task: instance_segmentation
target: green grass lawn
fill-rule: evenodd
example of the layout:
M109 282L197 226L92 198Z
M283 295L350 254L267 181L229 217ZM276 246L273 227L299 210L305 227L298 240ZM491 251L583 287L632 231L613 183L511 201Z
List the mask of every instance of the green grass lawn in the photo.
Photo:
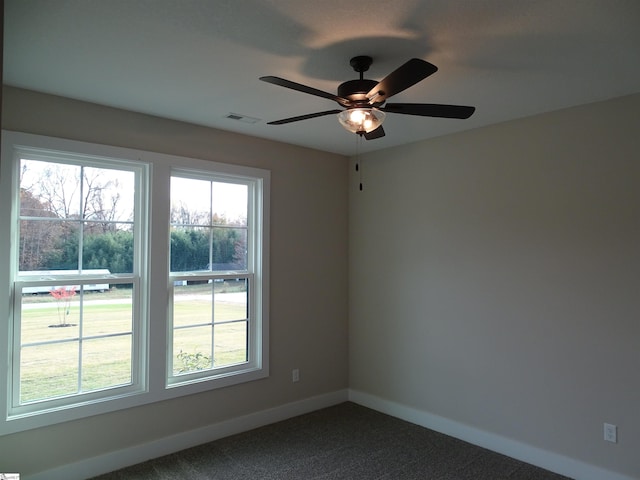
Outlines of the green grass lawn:
M49 296L25 297L23 301L21 340L21 369L20 396L22 403L90 391L131 383L132 317L131 290L116 290L102 294L94 293L86 295L82 319L76 302L67 310L58 308L55 299ZM174 373L211 368L211 357L216 367L245 362L247 353L247 333L246 308L245 304L215 301L214 326L193 326L199 323L211 322L213 308L208 298L190 298L211 291L210 285L176 287L176 299L183 292L191 297L186 301L174 301L175 326L182 327L174 330ZM194 356L199 354L199 361L194 363ZM58 327L61 322L71 326ZM90 300L102 300L95 303Z

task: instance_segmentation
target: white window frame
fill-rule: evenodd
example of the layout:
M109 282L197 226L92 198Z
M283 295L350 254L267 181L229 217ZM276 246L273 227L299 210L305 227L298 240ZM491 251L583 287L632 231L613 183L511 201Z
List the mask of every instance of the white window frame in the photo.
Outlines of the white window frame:
M10 322L10 344L9 353L13 361L11 366L12 376L9 391L11 396L8 407L8 417L17 418L35 413L51 411L93 401L102 401L114 397L138 393L146 390L146 376L145 361L147 345L145 331L146 276L140 273L145 271L147 243L145 233L148 229L147 209L148 175L148 166L137 161L105 158L84 155L80 158L76 155L51 150L35 149L30 147L14 146L14 160L17 164L21 158L65 164L104 168L134 172L136 176L134 217L133 224L137 233L134 237L134 254L133 271L129 274L98 274L92 273L62 274L58 272L49 272L45 275L15 272L13 316ZM105 283L112 284L129 284L133 285L132 308L132 349L131 353L132 377L130 384L96 391L46 399L20 404L19 398L20 378L18 372L21 351L20 332L23 288L38 287L53 285L87 285ZM67 221L81 224L85 222L84 218ZM19 232L17 227L14 234L17 242L19 238ZM15 258L17 251L11 250L10 258ZM15 269L15 261L9 268Z
M269 323L269 220L270 174L268 170L143 151L7 131L2 131L2 161L0 167L0 204L10 208L0 208L0 225L10 226L0 230L0 250L10 254L0 256L0 291L5 293L0 296L0 392L8 392L0 396L0 435L16 432L132 407L264 378L269 375L268 327ZM143 318L137 333L142 340L136 386L112 391L112 395L101 397L97 393L84 396L80 402L69 405L53 403L43 409L13 411L10 397L12 354L14 334L13 317L17 297L14 289L36 284L41 280L29 278L14 285L19 205L17 200L18 174L15 156L17 148L63 152L67 155L93 159L123 159L141 167L148 177L148 202L141 211L145 231L141 238L143 258L140 269L140 311ZM238 368L199 378L189 378L179 382L170 381L169 341L170 337L168 314L171 306L171 278L169 272L169 186L172 171L200 172L221 178L244 178L256 183L256 193L251 206L255 216L253 270L253 288L250 307L256 315L249 362ZM149 322L149 318L164 318L166 322ZM126 276L113 282L131 282Z
M169 301L167 331L167 388L182 387L215 379L221 379L241 373L249 374L261 371L263 362L262 347L262 331L260 319L265 315L262 309L263 301L262 297L264 277L259 274L265 253L261 239L263 235L260 227L263 223L263 198L260 193L264 187L264 180L253 176L232 175L182 168L172 168L171 176L190 179L245 185L248 189L247 248L248 252L246 269L232 272L217 271L205 272L169 272ZM213 368L177 375L173 375L173 307L174 289L177 281L209 281L245 278L249 285L247 300L248 306L247 330L248 340L248 361L219 368Z

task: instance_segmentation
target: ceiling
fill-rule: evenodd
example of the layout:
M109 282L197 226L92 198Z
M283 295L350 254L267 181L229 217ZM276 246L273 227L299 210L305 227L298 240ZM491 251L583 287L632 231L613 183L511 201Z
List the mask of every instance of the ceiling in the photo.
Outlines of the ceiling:
M265 124L269 121L338 108L335 102L258 81L259 76L274 75L335 94L338 83L358 77L348 64L351 56L370 55L375 61L364 77L378 80L415 56L437 65L438 72L394 97L391 102L444 103L476 106L476 113L467 121L388 114L384 124L386 137L363 142L358 151L366 152L640 91L640 2L636 0L373 0L350 2L332 0L5 0L4 79L5 84L347 155L356 154L357 136L344 130L333 115L277 126ZM230 113L259 119L253 124L228 118Z

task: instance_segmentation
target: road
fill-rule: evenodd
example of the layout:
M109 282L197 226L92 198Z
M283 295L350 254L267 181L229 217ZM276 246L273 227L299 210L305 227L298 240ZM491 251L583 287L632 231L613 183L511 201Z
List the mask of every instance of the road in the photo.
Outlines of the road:
M246 305L246 292L234 292L232 293L215 293L215 302ZM90 300L84 300L85 305L125 304L131 303L131 298L105 299L94 299L93 293ZM183 294L176 296L175 301L180 302L184 301L205 300L210 299L210 296L205 294ZM56 305L54 300L49 302L27 303L22 303L22 310L31 310L41 308L50 308ZM79 301L75 300L69 303L70 308L79 306Z

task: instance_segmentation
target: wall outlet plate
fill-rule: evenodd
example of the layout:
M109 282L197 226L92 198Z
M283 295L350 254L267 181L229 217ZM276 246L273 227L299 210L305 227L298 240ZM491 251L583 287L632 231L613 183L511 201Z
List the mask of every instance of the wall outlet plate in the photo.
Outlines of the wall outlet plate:
M617 443L617 426L612 424L606 423L604 423L604 440L609 442L616 443Z

